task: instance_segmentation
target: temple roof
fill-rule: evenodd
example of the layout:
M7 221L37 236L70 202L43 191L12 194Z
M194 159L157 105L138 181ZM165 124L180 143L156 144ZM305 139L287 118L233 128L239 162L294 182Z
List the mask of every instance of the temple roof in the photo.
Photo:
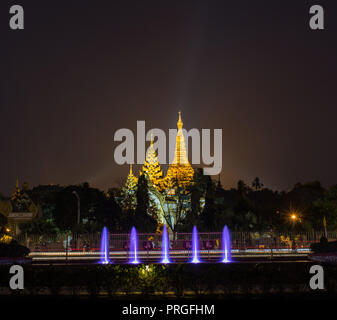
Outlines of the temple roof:
M34 214L34 215L37 214L38 210L37 206L34 203L30 198L26 192L22 191L20 191L18 178L16 181L16 186L14 191L9 202L10 203L10 207L9 208L9 204L5 205L4 202L2 205L3 209L6 209L5 213L9 214L8 210L10 209L10 212L30 212Z
M151 133L151 142L146 154L146 157L142 170L145 174L147 174L154 187L158 189L162 189L162 185L161 181L163 177L162 171L159 163L157 155L155 149L153 145L153 137Z

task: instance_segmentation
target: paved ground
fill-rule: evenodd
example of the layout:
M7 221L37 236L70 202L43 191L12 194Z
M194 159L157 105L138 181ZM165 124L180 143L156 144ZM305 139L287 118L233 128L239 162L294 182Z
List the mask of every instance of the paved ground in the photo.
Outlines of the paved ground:
M308 261L308 252L294 252L274 251L273 253L259 250L259 251L234 252L232 255L232 261L236 263L265 262L264 263L290 261L300 261L298 262ZM57 264L70 263L74 264L81 263L95 263L100 260L100 256L98 252L89 252L85 253L79 252L70 252L67 254L64 252L36 252L30 254L33 264ZM138 254L138 261L145 263L159 263L161 260L161 252L152 252L140 251ZM221 262L221 251L210 252L202 251L199 259L204 263L212 263ZM192 260L190 253L174 251L170 253L170 261L174 263L181 263L188 262ZM124 251L110 252L110 259L112 263L123 264L129 262L129 255Z

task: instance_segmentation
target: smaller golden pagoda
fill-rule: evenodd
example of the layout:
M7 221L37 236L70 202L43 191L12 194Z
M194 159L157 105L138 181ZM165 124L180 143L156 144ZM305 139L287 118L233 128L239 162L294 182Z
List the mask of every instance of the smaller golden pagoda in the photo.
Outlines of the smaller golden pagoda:
M21 194L19 186L19 182L17 177L16 182L16 186L14 191L11 197L11 200L13 200L19 197Z
M131 163L129 172L125 185L125 187L130 190L135 190L137 188L138 178L135 176L134 175L132 171L132 165Z
M158 190L162 190L163 186L163 175L157 156L156 152L153 146L153 137L151 133L151 142L146 154L146 158L144 164L142 168L143 173L147 174L154 187Z
M0 200L0 213L7 218L8 224L10 230L12 235L16 235L20 233L19 224L21 223L30 222L38 216L39 210L38 208L30 198L26 192L21 192L18 179L17 180L15 189L10 199L11 200Z

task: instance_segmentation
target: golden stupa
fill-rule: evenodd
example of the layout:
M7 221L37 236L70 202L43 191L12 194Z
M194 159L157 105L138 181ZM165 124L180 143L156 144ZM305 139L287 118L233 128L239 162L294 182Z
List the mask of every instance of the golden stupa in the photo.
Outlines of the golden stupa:
M188 160L187 154L183 132L182 127L183 129L183 123L181 117L181 112L179 112L179 118L177 124L178 132L177 132L175 149L174 158L172 162L169 166L165 180L167 187L170 188L174 187L177 183L181 187L186 187L191 184L193 179L194 171Z
M131 190L135 190L138 182L138 178L133 174L132 168L132 164L131 163L129 172L126 182L126 188Z
M146 156L146 158L144 164L142 168L143 173L147 174L154 187L158 190L163 190L163 176L162 172L153 143L153 137L151 133L151 139L150 146L147 151Z

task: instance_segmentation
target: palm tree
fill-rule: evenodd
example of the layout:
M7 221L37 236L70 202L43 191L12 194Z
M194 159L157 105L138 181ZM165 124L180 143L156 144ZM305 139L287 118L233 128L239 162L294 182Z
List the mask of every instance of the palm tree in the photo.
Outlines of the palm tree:
M256 191L259 190L264 186L263 183L261 183L260 179L257 177L253 180L252 185L252 186Z

